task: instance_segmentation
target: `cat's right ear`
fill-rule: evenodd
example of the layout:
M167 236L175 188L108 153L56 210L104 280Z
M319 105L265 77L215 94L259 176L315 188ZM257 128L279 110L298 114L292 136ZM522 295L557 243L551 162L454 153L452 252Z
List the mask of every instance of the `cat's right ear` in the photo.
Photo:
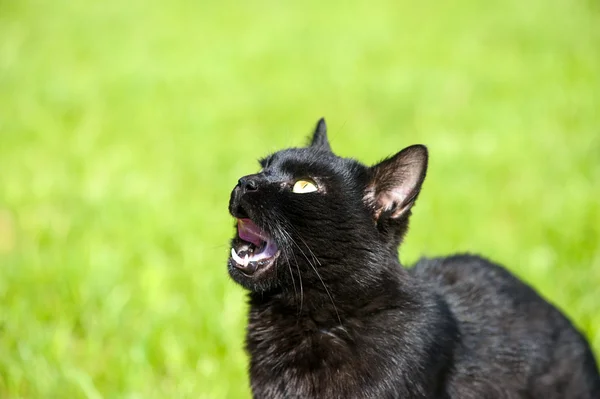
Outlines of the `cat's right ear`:
M326 123L324 118L321 118L317 123L311 139L310 147L318 149L328 151L332 151L327 137L327 128Z
M404 149L395 155L370 168L371 179L365 194L365 201L372 210L376 220L385 215L390 218L397 219L407 214L414 203L419 193L426 174L428 159L428 152L426 147L422 145L414 145Z

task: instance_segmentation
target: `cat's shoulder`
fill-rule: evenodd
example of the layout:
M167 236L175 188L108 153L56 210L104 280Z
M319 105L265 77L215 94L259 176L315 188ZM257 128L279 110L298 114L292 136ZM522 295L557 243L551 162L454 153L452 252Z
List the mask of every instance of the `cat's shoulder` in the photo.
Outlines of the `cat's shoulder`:
M419 260L411 270L412 275L422 284L429 287L444 299L459 323L473 323L486 326L499 325L508 325L526 327L533 329L548 330L550 325L559 330L570 327L570 322L531 286L504 267L480 256L468 254L460 254L451 256Z
M527 284L518 278L504 267L488 259L478 255L464 253L444 257L422 258L410 269L412 275L426 284L431 286L440 294L448 299L448 295L455 295L466 296L472 300L476 299L483 300L493 299L495 302L504 299L510 302L537 302L541 300L537 293Z
M492 281L508 283L517 282L517 278L513 275L504 267L490 260L479 255L467 253L462 253L443 257L426 258L422 258L410 269L412 274L418 278L424 278L429 281L436 280L447 285L468 281L477 281L483 279L487 281Z

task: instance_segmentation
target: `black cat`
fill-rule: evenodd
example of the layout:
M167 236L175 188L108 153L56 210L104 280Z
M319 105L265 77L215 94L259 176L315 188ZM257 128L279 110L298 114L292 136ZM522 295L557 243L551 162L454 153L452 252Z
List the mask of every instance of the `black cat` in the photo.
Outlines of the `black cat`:
M263 159L261 172L241 178L230 196L229 211L237 220L238 231L233 241L228 267L231 278L248 290L250 307L246 345L250 358L250 383L255 398L419 398L485 399L489 398L600 399L600 378L594 357L585 339L557 309L504 269L478 256L466 255L421 260L410 270L400 266L397 249L407 229L409 215L425 177L428 157L426 146L414 145L372 167L333 154L327 139L324 119L319 120L309 147L285 149Z

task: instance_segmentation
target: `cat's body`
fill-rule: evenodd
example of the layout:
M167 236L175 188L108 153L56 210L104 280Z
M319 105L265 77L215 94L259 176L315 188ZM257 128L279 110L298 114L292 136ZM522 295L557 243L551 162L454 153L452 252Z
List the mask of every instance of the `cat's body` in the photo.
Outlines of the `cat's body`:
M411 271L412 275L424 282L443 298L448 305L459 326L460 336L454 355L454 367L448 378L447 391L449 398L541 398L548 399L571 398L600 398L600 382L594 358L584 338L558 310L540 297L532 288L520 281L505 269L479 257L466 255L420 261Z
M336 157L331 152L321 120L308 149L286 149L263 160L263 172L242 178L231 196L230 211L239 220L228 269L233 279L250 290L250 306L246 346L250 357L251 388L255 398L391 398L489 399L498 398L547 399L600 399L600 377L588 343L560 312L504 269L478 257L466 255L420 261L414 268L404 270L398 262L397 248L407 228L411 208L425 176L427 153L423 146L410 147L370 169L353 160Z

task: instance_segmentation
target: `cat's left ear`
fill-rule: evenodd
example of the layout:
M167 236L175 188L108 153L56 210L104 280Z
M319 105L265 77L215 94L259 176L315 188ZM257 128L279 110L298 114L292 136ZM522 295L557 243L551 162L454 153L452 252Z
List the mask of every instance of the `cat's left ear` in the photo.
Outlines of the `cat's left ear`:
M324 118L320 118L318 122L313 133L310 146L311 147L327 151L332 151L327 137L327 128L326 123Z
M414 203L419 193L426 174L428 159L428 152L426 147L422 145L414 145L404 149L395 155L370 168L371 178L365 197L366 203L372 208L376 221L383 215L396 219L401 217L407 213Z

